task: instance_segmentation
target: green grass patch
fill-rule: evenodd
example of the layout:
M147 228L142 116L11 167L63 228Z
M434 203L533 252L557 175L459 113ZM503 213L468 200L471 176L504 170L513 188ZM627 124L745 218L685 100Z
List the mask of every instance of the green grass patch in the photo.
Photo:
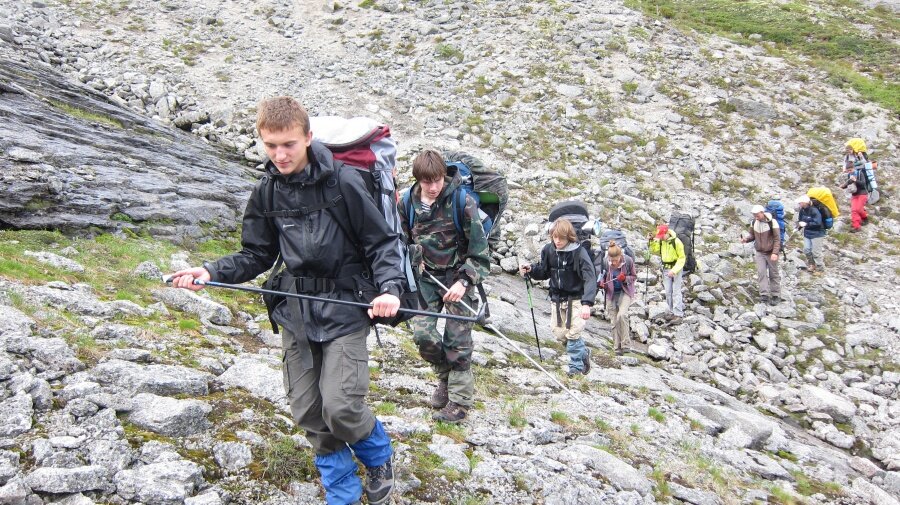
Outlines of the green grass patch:
M758 34L762 41L773 43L772 52L777 55L798 55L808 59L809 64L827 72L833 85L852 87L867 99L895 112L900 111L900 85L897 81L897 65L900 60L900 52L895 42L898 29L895 17L885 16L854 3L853 8L847 9L839 5L824 3L814 7L798 2L777 3L758 0L739 1L727 0L626 0L626 6L640 10L651 17L668 19L681 29L721 35L730 38L737 43L747 43L746 35ZM861 24L847 21L848 10L860 16L860 23L873 25L874 29L862 29Z
M50 105L68 115L75 118L90 122L94 122L121 129L125 126L120 121L104 114L83 109L61 101L55 100L49 100Z
M251 476L265 480L285 490L291 482L296 481L305 482L318 480L318 473L313 460L314 455L311 449L300 447L292 438L283 436L270 441L261 452L259 460L251 463L250 468Z
M663 413L654 407L650 407L648 410L648 416L652 419L660 423L665 423L665 417Z

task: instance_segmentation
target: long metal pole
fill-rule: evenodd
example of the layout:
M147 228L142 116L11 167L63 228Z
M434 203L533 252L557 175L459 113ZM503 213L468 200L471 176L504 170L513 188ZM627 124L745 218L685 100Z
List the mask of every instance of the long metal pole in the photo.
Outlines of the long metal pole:
M492 331L511 345L521 354L546 375L557 385L570 395L576 401L585 408L589 407L569 389L545 369L529 355L522 350L517 344L506 336L491 324L483 326ZM450 291L447 287L432 275L426 271L425 274L440 287L446 291ZM472 312L478 314L471 306L460 300L460 304Z
M532 297L531 288L531 281L530 277L527 273L524 278L525 279L526 287L528 298L529 305L531 312L533 322L535 338L539 356L539 360L543 361L537 327L536 324L536 319Z
M195 279L193 284L224 288L249 292L260 294L267 294L277 296L282 296L334 304L352 306L363 308L373 308L372 304L337 299L333 299L308 295L271 290L247 286ZM414 309L409 309L401 308L397 311L416 315L457 320L469 322L478 322L479 318L450 314L438 313ZM171 283L171 278L164 276L162 280L166 283Z

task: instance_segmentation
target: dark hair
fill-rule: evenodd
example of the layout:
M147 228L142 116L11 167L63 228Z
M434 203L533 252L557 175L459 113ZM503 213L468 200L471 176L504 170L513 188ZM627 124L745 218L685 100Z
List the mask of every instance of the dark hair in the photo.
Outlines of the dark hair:
M444 178L447 172L445 163L442 155L437 151L433 149L426 149L419 153L413 161L412 170L413 177L418 181L436 181Z

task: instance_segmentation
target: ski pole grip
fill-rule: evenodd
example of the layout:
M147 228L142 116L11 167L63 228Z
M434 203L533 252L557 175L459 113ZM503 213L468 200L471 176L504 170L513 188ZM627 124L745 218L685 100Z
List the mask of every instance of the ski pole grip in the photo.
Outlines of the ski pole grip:
M162 275L162 282L166 284L171 284L173 281L173 276L169 275ZM206 285L206 282L199 279L194 279L193 284L196 285Z

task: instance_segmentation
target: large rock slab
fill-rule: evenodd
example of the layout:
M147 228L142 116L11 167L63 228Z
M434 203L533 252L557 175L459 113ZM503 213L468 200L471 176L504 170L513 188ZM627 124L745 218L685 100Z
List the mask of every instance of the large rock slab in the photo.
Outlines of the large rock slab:
M582 444L576 444L560 452L557 457L561 462L569 464L576 463L580 464L603 475L616 489L623 491L636 491L644 497L652 492L652 483L638 470L629 464L602 450Z
M47 493L67 494L93 490L106 490L111 487L106 470L103 466L84 466L73 468L57 468L49 467L39 468L26 477L26 482L32 490Z
M184 312L195 314L203 320L207 320L218 325L229 325L232 320L232 314L228 308L210 299L185 289L171 288L160 289L153 292L155 298L161 301L168 306Z
M810 411L826 413L838 422L847 423L856 414L857 408L851 401L822 388L810 385L803 385L800 389L800 398L802 402Z
M199 487L203 481L201 467L192 462L184 460L150 464L133 470L124 470L116 474L114 480L119 496L127 500L138 501L150 505L179 505Z
M194 396L202 396L208 394L208 382L210 375L187 367L171 365L143 365L121 360L110 360L96 366L90 373L98 383L119 388L132 393L150 393L163 396L186 394Z
M218 377L218 381L227 388L242 388L257 396L268 400L279 406L284 406L286 402L283 377L281 369L281 360L274 356L266 355L245 354L239 356L231 367Z
M129 421L144 429L167 436L180 437L192 435L206 430L211 426L206 416L211 412L212 406L205 402L197 400L187 399L180 400L147 393L141 393L134 398L134 409L129 415Z

